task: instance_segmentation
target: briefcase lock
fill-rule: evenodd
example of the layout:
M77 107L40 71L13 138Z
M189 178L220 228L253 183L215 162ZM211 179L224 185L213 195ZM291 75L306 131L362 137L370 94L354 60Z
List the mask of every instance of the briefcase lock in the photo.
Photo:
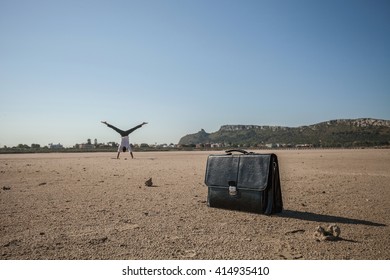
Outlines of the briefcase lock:
M237 188L234 186L229 186L229 195L232 196L236 196L237 194Z
M235 196L237 195L237 191L236 182L234 181L229 181L229 195L231 196Z

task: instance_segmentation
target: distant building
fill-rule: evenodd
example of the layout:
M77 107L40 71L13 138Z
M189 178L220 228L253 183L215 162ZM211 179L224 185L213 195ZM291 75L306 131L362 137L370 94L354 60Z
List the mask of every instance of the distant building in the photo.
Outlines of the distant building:
M55 144L51 143L49 144L48 145L49 149L63 149L64 148L63 145L59 144L61 143Z
M82 149L93 149L95 146L91 144L85 143L81 143L83 144L79 144L79 148Z
M79 144L79 148L82 149L91 149L95 148L95 144L94 146L91 142L91 139L87 139L87 143L85 143ZM97 141L96 138L95 141Z
M310 148L314 145L310 144L298 144L297 143L296 148Z

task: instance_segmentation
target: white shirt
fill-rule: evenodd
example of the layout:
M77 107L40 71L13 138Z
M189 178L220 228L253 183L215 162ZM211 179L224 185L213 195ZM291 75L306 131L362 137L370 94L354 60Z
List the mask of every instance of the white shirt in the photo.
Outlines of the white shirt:
M132 151L129 141L129 136L125 136L121 138L121 143L119 147L118 146L118 151L122 152L122 148L125 147L126 147L127 151L131 152Z

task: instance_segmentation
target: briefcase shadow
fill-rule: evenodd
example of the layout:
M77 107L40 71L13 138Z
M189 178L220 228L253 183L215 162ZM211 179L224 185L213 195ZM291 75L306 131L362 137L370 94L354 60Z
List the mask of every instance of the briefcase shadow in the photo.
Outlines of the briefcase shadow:
M286 209L279 213L274 215L277 216L288 218L298 219L302 220L319 222L328 223L354 224L357 224L371 226L382 227L387 226L386 224L378 223L365 220L357 219L350 218L337 216L320 214L310 212L306 212L294 210L287 210Z

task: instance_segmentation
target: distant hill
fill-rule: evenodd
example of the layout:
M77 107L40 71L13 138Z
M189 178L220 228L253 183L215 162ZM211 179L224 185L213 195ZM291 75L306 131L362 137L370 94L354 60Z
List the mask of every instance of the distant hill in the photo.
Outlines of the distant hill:
M275 145L289 146L306 145L316 147L353 147L390 145L390 121L367 118L362 118L358 119L337 119L306 126L294 127L272 126L248 125L224 125L217 131L212 133L208 133L202 129L197 133L186 135L180 139L179 144L184 145L191 145L217 143L223 144L225 146L258 146L256 147Z

